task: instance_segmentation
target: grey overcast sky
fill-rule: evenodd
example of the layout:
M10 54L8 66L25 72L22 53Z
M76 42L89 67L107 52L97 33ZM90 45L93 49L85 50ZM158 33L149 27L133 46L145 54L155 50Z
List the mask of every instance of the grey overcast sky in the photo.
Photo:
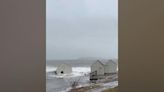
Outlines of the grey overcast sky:
M47 60L64 59L75 59L83 57L98 57L107 59L114 58L118 58L118 0L47 0L46 11L46 54Z

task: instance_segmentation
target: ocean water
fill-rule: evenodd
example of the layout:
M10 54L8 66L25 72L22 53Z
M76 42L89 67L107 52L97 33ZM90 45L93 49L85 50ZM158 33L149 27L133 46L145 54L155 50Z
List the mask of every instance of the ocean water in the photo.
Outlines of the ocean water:
M85 85L90 83L89 78L89 74L91 70L90 67L93 62L95 62L95 60L78 60L80 61L74 60L58 60L56 61L47 61L46 64L46 92L68 92L68 91L71 87L71 83L74 81L79 81L79 85ZM58 76L54 74L54 72L56 69L58 65L62 64L65 63L66 63L72 66L72 74L68 75Z
M71 86L70 86L73 81L79 81L80 86L81 85L84 85L89 83L89 75L88 75L90 72L90 68L89 64L87 64L85 65L84 63L80 64L78 62L78 64L71 62L73 63L69 63L72 61L68 62L66 62L73 66L72 69L72 74L68 75L58 76L54 74L54 72L59 64L66 63L63 61L64 62L59 62L49 61L51 62L47 62L46 71L46 92L67 92L67 90L69 90Z

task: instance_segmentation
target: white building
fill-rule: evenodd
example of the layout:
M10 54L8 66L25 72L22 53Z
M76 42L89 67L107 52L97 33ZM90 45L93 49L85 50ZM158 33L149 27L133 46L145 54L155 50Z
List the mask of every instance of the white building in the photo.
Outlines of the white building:
M109 60L104 66L104 73L107 74L112 74L117 72L117 67L118 67L116 62L112 61L114 60Z
M115 74L117 71L117 63L112 60L107 61L109 62L103 63L101 61L97 60L96 62L91 65L91 73L90 77L91 81L93 79L94 80L95 78L95 80L103 78L105 78L105 76L107 76L111 74Z
M70 65L66 64L62 64L58 66L56 70L56 73L57 75L70 74L72 73L72 67Z
M95 73L97 75L104 75L105 71L103 70L105 69L104 65L101 61L97 60L96 62L91 65L91 73Z

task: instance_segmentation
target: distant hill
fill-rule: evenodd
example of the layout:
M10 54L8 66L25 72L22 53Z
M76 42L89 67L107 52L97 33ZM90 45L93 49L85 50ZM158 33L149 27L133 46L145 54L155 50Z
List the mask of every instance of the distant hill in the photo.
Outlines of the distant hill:
M78 60L102 60L104 58L96 57L82 57L78 58Z
M73 66L82 66L80 67L86 66L90 66L95 62L97 61L95 60L99 60L103 62L106 62L111 59L105 59L94 57L82 57L77 59L71 60L47 60L46 63L47 65L52 66L57 66L64 63L69 64ZM117 59L113 59L113 61L117 62L118 60Z
M69 64L73 66L82 66L80 67L85 66L89 66L96 60L82 60L78 59L76 60L49 60L45 63L48 65L53 66L57 66L64 63Z

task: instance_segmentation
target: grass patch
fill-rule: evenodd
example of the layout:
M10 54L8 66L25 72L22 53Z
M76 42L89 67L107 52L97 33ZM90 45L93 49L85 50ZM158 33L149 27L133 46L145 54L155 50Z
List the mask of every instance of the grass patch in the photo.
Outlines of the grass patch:
M84 87L83 87L72 89L68 92L85 92L95 88L99 88L101 86L97 85L92 85Z
M105 90L102 92L118 92L118 87L115 87L115 88Z

